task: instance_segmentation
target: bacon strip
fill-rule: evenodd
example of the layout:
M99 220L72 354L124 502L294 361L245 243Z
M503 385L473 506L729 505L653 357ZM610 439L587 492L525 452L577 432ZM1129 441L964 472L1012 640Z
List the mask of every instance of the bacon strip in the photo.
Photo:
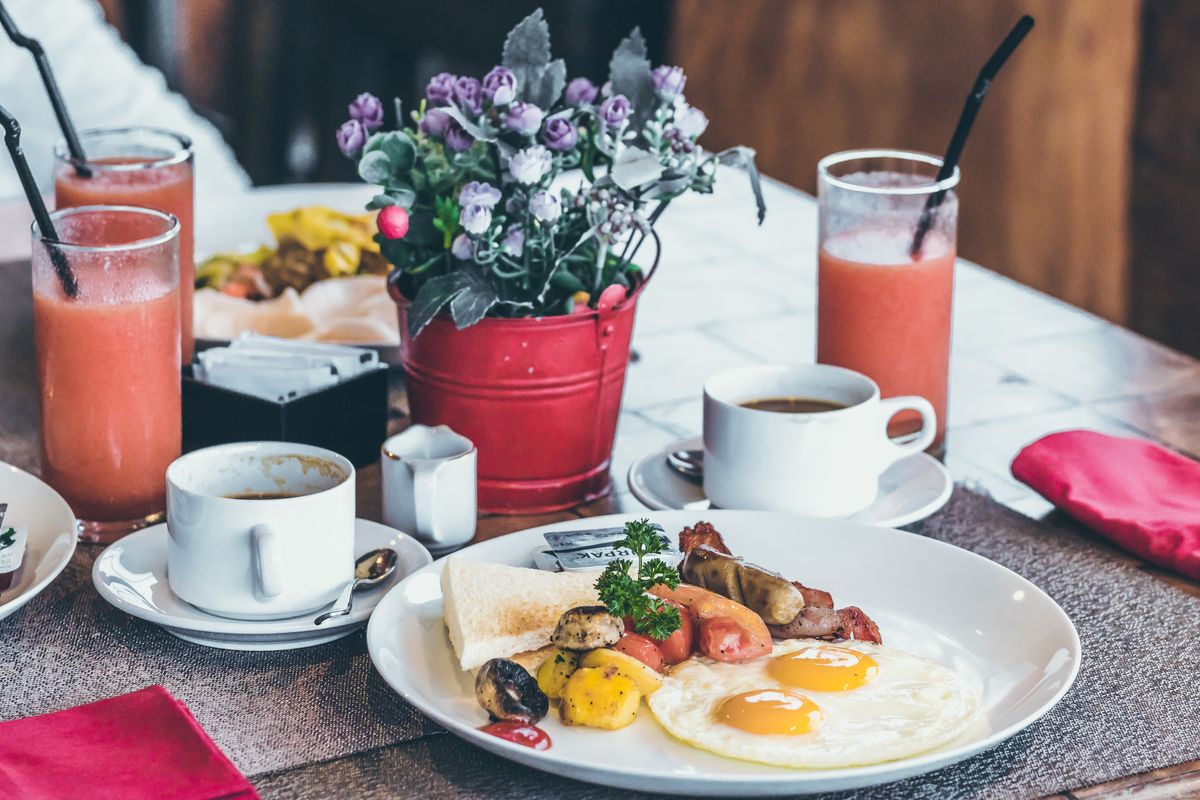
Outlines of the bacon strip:
M679 550L685 554L699 545L706 545L725 555L733 555L726 545L720 533L708 522L700 521L693 526L683 528L679 535Z

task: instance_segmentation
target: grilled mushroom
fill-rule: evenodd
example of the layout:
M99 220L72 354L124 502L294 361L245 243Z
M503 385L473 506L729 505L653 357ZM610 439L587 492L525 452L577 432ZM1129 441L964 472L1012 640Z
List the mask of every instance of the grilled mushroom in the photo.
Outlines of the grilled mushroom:
M564 612L560 618L551 639L552 643L561 649L577 651L587 651L613 645L620 639L624 632L624 626L621 620L611 615L604 606L580 606Z
M536 680L526 669L515 662L507 659L495 658L485 663L476 676L475 691L478 702L491 716L493 720L519 720L533 724L540 721L548 711L548 698L538 685Z

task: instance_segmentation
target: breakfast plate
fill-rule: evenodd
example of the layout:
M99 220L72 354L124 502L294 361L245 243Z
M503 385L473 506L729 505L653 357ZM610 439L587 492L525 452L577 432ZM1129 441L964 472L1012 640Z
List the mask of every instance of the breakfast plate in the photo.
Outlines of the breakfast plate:
M356 523L355 556L359 556L377 548L390 547L400 556L396 572L380 586L355 593L352 613L334 618L318 627L312 622L318 612L297 617L275 620L242 620L225 618L207 613L184 601L172 592L166 578L167 526L163 524L152 526L124 537L104 550L96 560L92 572L93 583L102 597L119 610L158 625L177 637L198 644L231 650L279 650L313 646L339 639L361 628L389 588L398 584L404 577L429 564L432 559L425 547L406 534L378 523L360 519Z
M862 511L850 517L851 521L890 527L898 527L924 519L943 507L952 495L953 481L945 465L926 453L916 453L893 463L879 478L879 493L874 503ZM681 475L667 464L667 454L679 450L703 450L703 436L695 436L676 440L638 459L630 468L627 478L629 489L641 503L654 510L705 510L711 507L700 480Z
M76 519L65 500L44 482L17 467L0 463L0 500L9 506L4 517L4 528L13 527L26 531L25 548L21 565L11 586L0 591L0 620L16 612L50 584L68 564L76 548Z
M444 624L441 575L449 559L441 559L406 578L381 601L367 627L368 648L376 668L395 690L427 716L472 744L524 765L566 777L626 789L704 796L775 796L841 790L876 785L929 772L993 747L1036 721L1060 699L1074 681L1080 662L1080 642L1070 619L1050 597L1016 573L968 551L914 534L843 520L821 520L764 512L716 510L704 513L735 553L767 568L832 592L841 602L858 606L876 620L888 646L948 667L979 692L979 715L958 737L928 752L868 766L830 769L787 769L723 757L692 747L668 735L644 708L630 726L614 731L565 726L553 712L538 724L553 741L548 750L534 750L480 731L488 717L476 700L471 673L461 670ZM525 567L546 532L620 526L635 517L627 514L565 522L515 533L469 547L450 557ZM646 516L671 535L697 522L696 512L653 512Z

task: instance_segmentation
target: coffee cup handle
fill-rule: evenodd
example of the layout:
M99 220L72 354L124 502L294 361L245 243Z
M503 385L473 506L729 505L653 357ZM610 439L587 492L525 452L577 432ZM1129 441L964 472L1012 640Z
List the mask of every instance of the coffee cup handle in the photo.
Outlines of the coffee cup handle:
M423 461L415 464L413 470L414 518L417 534L429 537L435 536L436 485L437 474L446 461Z
M917 396L902 396L880 400L880 411L884 442L884 467L888 466L903 458L926 449L933 441L936 435L937 423L936 413L931 403L924 398ZM902 444L893 443L887 435L887 425L896 414L907 409L918 412L922 419L922 428L916 440Z
M251 538L254 556L254 567L257 593L260 597L271 598L281 595L283 588L280 567L280 555L277 551L277 537L272 527L266 524L258 524L251 529Z

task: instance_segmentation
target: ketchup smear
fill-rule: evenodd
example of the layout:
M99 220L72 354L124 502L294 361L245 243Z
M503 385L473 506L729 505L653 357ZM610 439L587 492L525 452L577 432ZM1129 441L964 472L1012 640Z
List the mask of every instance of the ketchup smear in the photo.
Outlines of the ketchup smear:
M480 727L481 731L505 740L540 751L549 749L552 745L550 737L542 730L535 725L519 721L500 721Z

